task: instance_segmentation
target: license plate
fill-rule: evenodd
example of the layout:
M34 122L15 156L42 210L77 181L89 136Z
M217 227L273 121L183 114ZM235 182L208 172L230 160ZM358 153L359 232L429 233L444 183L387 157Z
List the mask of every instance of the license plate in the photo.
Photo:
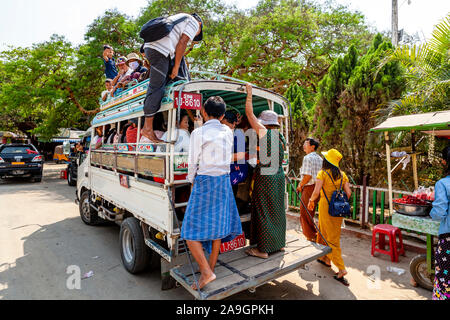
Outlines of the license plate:
M26 163L24 162L12 162L12 165L23 165Z
M202 106L202 94L187 92L182 92L181 99L179 99L179 91L174 91L174 104L175 108L177 108L181 107L182 109L201 110Z
M240 235L231 241L226 243L221 244L220 253L225 253L239 248L244 247L246 243L245 234L241 234L243 235Z
M15 170L11 173L14 175L22 175L26 172L23 170Z

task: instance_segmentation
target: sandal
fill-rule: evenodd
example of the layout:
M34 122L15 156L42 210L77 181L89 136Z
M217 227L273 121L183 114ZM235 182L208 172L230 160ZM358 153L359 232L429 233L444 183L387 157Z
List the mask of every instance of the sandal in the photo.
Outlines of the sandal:
M349 282L343 277L339 277L336 275L335 274L334 279L338 281L344 285L348 287L349 286Z
M257 257L263 259L268 259L268 254L267 256L263 256L259 255L256 253L255 252L254 248L250 248L250 249L245 251L246 254L250 256Z
M329 268L331 268L331 264L328 264L323 261L319 259L317 259L317 263L318 262L323 265Z

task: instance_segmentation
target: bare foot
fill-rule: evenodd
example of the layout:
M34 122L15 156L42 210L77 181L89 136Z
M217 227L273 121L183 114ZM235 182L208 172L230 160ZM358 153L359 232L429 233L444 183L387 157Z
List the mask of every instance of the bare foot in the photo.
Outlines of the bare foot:
M161 143L165 142L159 139L158 139L153 131L149 131L142 129L140 134L146 137L150 140L155 143Z
M200 289L204 288L207 284L217 279L215 274L211 272L210 274L206 275L202 274L199 280L198 281L200 288ZM195 283L191 286L193 290L198 290L196 284L197 283Z
M263 259L267 259L268 257L268 253L263 253L258 250L258 249L255 248L251 248L247 250L246 253L247 254L251 256L257 257Z

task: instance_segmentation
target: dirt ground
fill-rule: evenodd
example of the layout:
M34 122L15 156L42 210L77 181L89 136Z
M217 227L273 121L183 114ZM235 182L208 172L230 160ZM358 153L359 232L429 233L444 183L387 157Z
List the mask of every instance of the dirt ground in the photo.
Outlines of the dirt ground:
M74 202L76 188L68 186L67 181L59 179L59 172L65 166L46 163L43 183L34 183L24 179L17 179L0 181L0 211L2 215L0 222L0 299L14 300L19 299L164 299L176 300L193 298L182 288L161 292L159 272L151 272L136 276L127 273L121 264L118 240L119 230L118 226L88 227L79 218L78 206ZM415 253L407 252L405 257L401 257L399 263L391 263L388 256L380 255L373 258L370 254L370 241L343 234L342 243L344 259L349 272L347 277L350 283L348 288L333 279L333 272L314 261L305 267L258 288L254 294L246 291L229 298L231 300L285 300L300 299L304 300L337 299L354 300L367 299L408 300L423 300L431 298L431 292L410 286L409 262ZM67 271L68 266L77 266L83 274L93 270L94 275L81 281L81 289L68 289L67 282L70 275ZM296 221L288 220L288 232L296 236L302 236ZM389 266L396 266L406 271L402 276L385 270ZM368 268L379 271L379 280L371 281L368 277L372 272Z

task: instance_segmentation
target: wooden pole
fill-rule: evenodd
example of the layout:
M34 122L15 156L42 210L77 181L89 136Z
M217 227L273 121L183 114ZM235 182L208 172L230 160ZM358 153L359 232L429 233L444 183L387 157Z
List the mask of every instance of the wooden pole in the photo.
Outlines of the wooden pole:
M412 163L413 173L414 185L416 191L419 187L418 182L417 161L417 157L415 143L415 132L413 129L411 132L412 154Z
M387 131L383 134L385 134L386 148L387 166L388 180L389 206L391 216L393 212L393 201L392 196L393 198L392 189L392 183L391 164L391 154L389 137L389 133Z

